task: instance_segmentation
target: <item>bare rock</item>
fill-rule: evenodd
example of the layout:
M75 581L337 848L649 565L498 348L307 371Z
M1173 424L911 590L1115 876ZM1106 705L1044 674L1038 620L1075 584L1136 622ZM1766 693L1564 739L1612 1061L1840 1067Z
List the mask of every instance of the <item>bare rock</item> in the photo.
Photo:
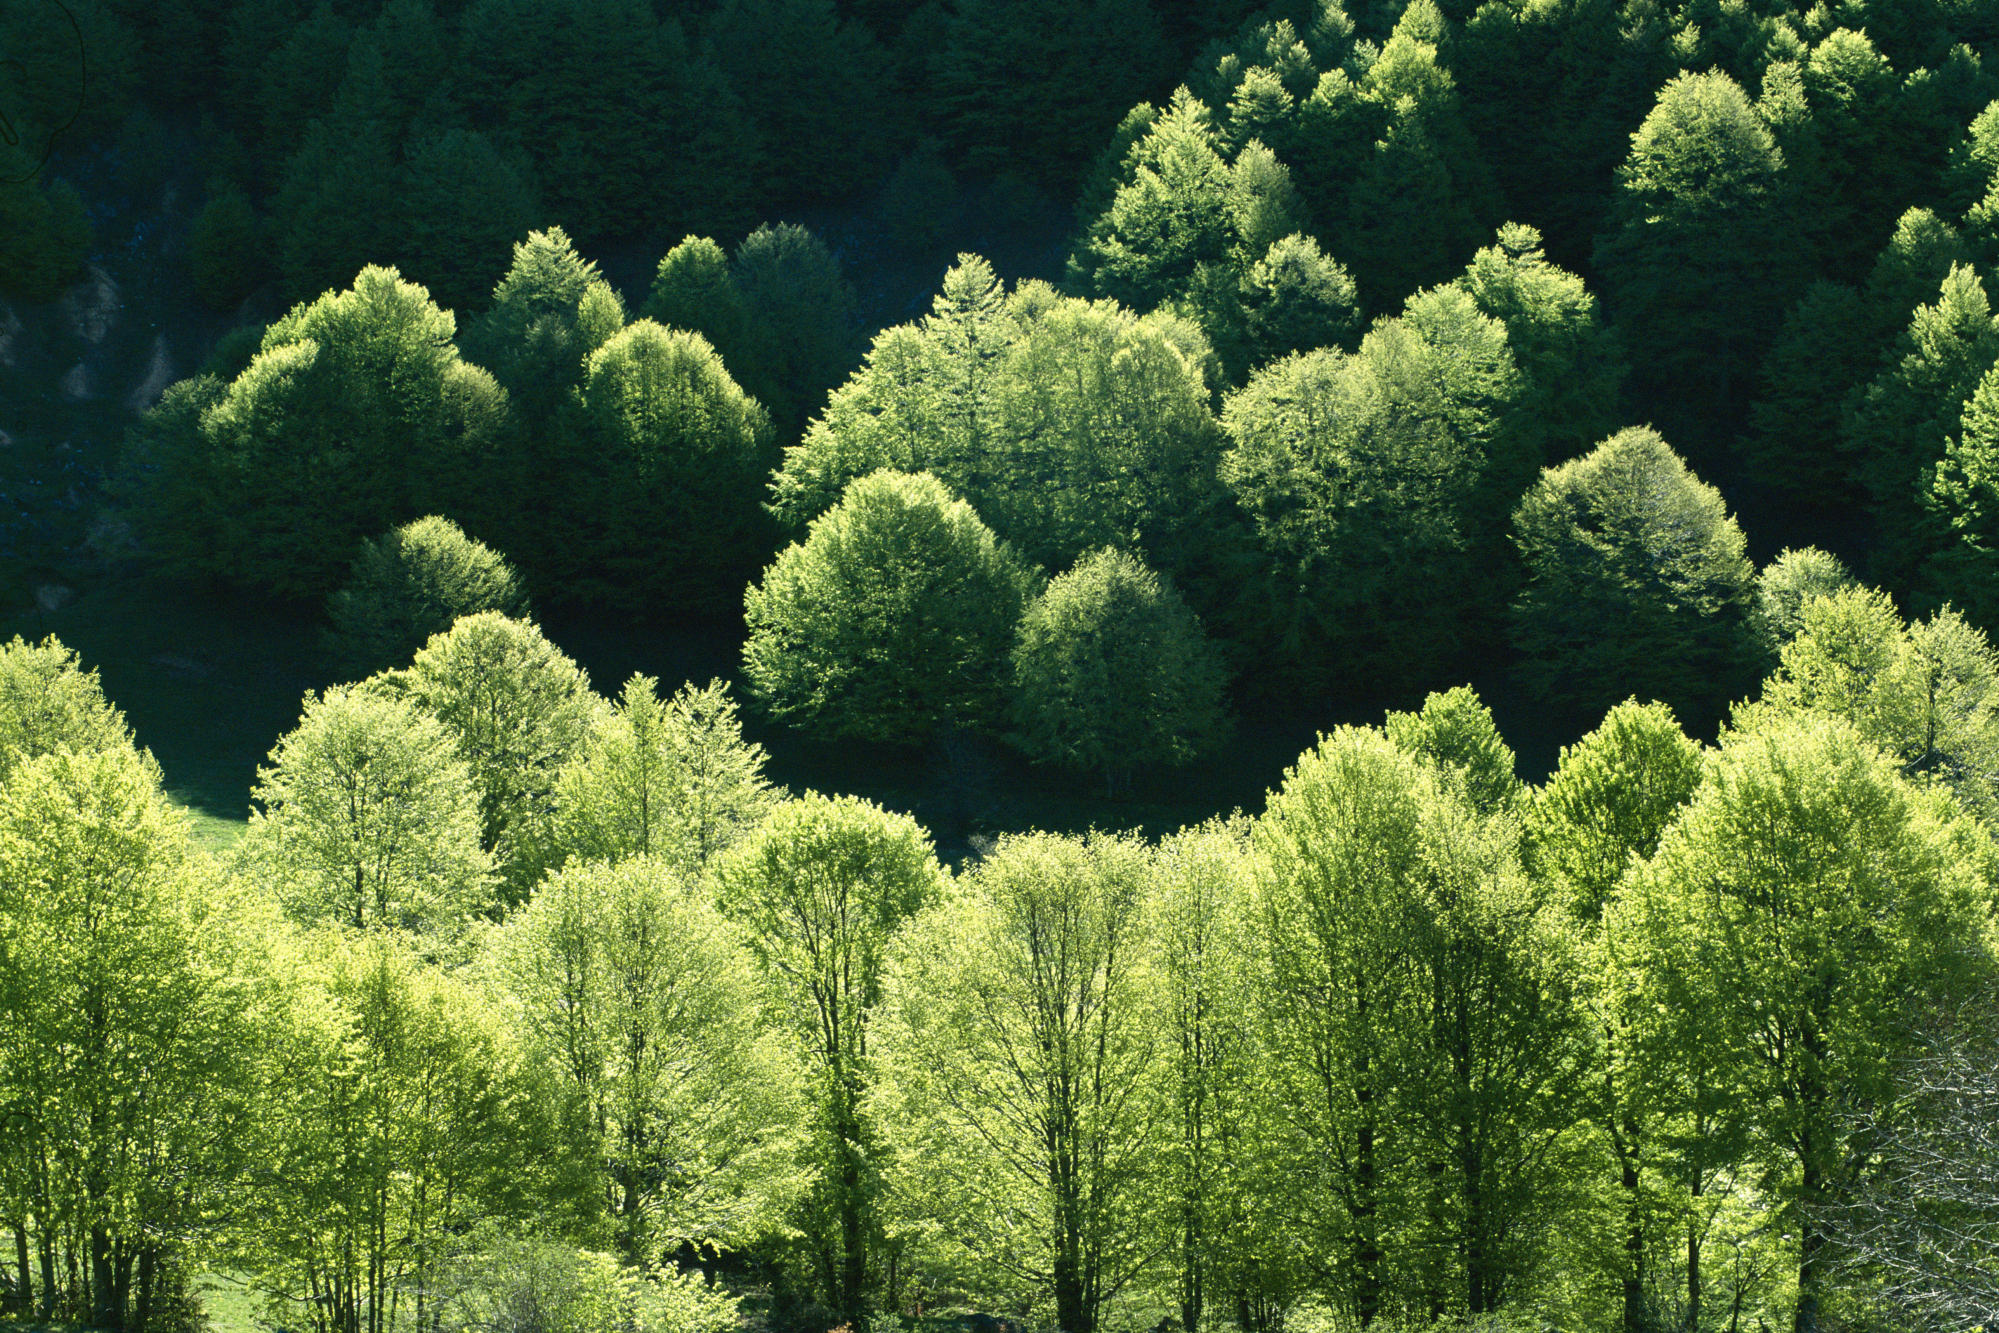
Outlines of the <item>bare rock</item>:
M147 370L127 397L127 406L134 412L146 411L158 402L164 391L174 380L173 365L164 335L156 333Z
M65 325L73 335L93 345L102 343L114 326L122 306L121 294L117 285L100 266L91 265L86 268L86 277L64 294L61 304Z
M73 401L81 401L90 398L90 377L85 364L80 361L63 375L59 382L59 387L64 396Z

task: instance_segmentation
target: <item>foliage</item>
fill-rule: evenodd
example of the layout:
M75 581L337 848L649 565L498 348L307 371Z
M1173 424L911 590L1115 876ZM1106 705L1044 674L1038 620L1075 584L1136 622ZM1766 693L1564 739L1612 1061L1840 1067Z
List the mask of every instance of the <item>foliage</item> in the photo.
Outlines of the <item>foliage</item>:
M56 298L78 274L91 248L92 230L82 199L66 181L44 189L40 182L12 180L0 184L0 256L0 290L27 301L47 301Z
M655 859L694 876L711 868L719 856L759 827L778 799L763 776L764 749L743 739L735 702L718 679L701 688L688 683L663 702L655 679L635 674L626 684L614 708L597 712L582 746L559 772L555 794L557 847L563 856L611 862L637 856Z
M1816 597L1829 596L1857 583L1837 557L1816 547L1785 549L1758 573L1753 624L1767 651L1774 655L1801 629L1804 606Z
M331 688L319 696L306 695L299 725L273 747L268 768L260 768L249 829L239 849L239 865L277 895L293 919L308 924L331 919L359 930L388 926L449 940L492 901L492 862L480 843L479 808L468 770L445 727L403 700L365 686Z
M1142 765L1183 766L1210 750L1223 735L1223 673L1197 619L1173 589L1133 556L1110 549L1086 554L1075 567L1054 579L1025 610L1013 652L1015 726L1020 743L1034 759L1105 773L1108 788Z
M596 1228L628 1264L656 1263L686 1244L734 1244L772 1227L791 1190L789 1127L796 1117L794 1078L781 1047L758 1031L755 975L739 938L713 907L698 882L654 859L639 857L616 863L577 862L551 874L528 904L510 920L492 946L501 982L514 999L521 1033L549 1065L559 1125L575 1162L587 1163L594 1177L583 1201Z
M1902 1014L1978 985L1980 919L1991 888L1983 835L1945 798L1913 788L1848 723L1797 717L1731 735L1683 817L1671 826L1620 908L1624 928L1646 942L1644 973L1660 1041L1672 1041L1674 1024L1693 1027L1676 1048L1710 1070L1724 1104L1755 1127L1750 1151L1769 1170L1778 1205L1793 1227L1800 1326L1816 1328L1830 1272L1821 1209L1851 1188L1856 1160L1839 1108L1887 1096L1897 1058L1911 1040Z
M1057 1325L1087 1333L1100 1327L1151 1257L1154 1224L1145 1203L1163 1124L1161 1110L1142 1094L1162 1053L1152 1013L1144 898L1152 859L1138 841L1098 834L1083 839L1038 834L1004 839L923 925L924 947L902 951L890 990L894 1027L885 1037L893 1099L880 1117L897 1137L896 1188L909 1204L935 1220L946 1243L978 1264L967 1276L979 1293L1014 1300L1051 1294Z
M578 393L573 452L559 502L556 568L565 598L659 611L714 611L734 602L742 583L767 554L766 521L759 505L760 484L768 467L769 419L760 404L742 393L704 338L641 319L618 331L588 356Z
M187 822L161 795L157 766L124 743L93 749L60 749L16 762L0 783L0 1099L8 1131L0 1137L0 1208L24 1246L31 1228L39 1242L40 1315L116 1329L169 1318L171 1271L215 1247L244 1170L256 1160L245 1134L261 1114L261 1016L270 998L258 954L265 921L253 897L224 882L189 849ZM22 1249L20 1300L34 1295Z
M542 635L537 626L490 611L464 617L417 653L410 668L391 679L417 707L441 724L468 769L478 805L482 846L494 858L503 902L523 899L549 858L554 795L559 770L581 749L603 701L591 690L587 675Z
M168 553L181 567L240 587L287 597L322 597L336 586L361 541L422 513L461 513L484 468L493 461L508 418L506 395L485 372L459 359L452 341L455 319L392 269L368 268L346 289L297 307L266 330L259 355L220 395L183 403L170 398L159 412L182 415L161 422L162 466L173 478L159 492L153 519Z
M1516 757L1502 738L1489 710L1470 687L1429 694L1418 712L1388 712L1382 728L1393 745L1437 771L1440 782L1483 816L1513 812L1525 801L1526 789L1515 774Z
M924 740L940 727L983 728L999 716L1004 697L1006 656L1022 610L1039 578L934 476L880 471L854 481L836 507L814 520L804 540L783 551L746 595L745 675L760 704L774 716L797 721L824 734L906 743Z
M1701 713L1717 708L1737 688L1743 673L1753 571L1744 553L1744 537L1715 490L1698 479L1656 433L1644 427L1621 431L1584 457L1548 470L1522 501L1515 515L1515 540L1527 569L1527 583L1514 609L1513 636L1525 656L1521 673L1540 698L1592 709L1631 691Z
M328 616L336 649L344 664L358 674L400 663L462 617L488 610L519 619L528 616L527 597L503 556L465 534L454 522L433 515L422 518L363 543L346 582L329 600Z
M907 816L890 814L863 800L808 795L780 806L740 849L723 860L717 878L721 908L744 928L768 985L770 1011L806 1066L809 1107L801 1138L800 1174L811 1180L794 1215L816 1292L832 1314L844 1320L862 1319L888 1280L888 1243L883 1224L883 1136L869 1101L877 1076L869 1038L882 997L888 956L908 922L943 897L947 879L923 830Z
M1214 500L1213 470L1220 443L1208 405L1207 348L1197 331L1166 315L1139 317L1115 305L1062 298L1040 283L1024 283L1009 295L984 259L961 254L924 320L886 330L876 338L860 370L835 392L801 444L788 450L772 487L771 509L786 526L799 528L832 505L850 480L880 468L929 471L956 491L1027 557L1053 567L1102 545L1139 546L1150 562L1172 571L1191 564Z
M215 193L196 216L189 235L189 265L195 291L205 304L219 311L234 311L265 275L264 237L252 204L241 190L231 187Z
M122 714L105 697L95 670L84 671L78 655L51 636L33 645L18 636L0 647L0 779L24 762L65 748L80 753L107 751L131 745L132 738Z

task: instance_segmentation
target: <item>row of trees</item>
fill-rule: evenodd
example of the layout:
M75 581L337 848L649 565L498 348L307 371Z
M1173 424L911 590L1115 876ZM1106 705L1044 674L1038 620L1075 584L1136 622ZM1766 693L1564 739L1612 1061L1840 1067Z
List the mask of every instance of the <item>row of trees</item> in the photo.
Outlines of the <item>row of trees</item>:
M113 1329L187 1326L197 1273L222 1264L246 1273L279 1322L333 1333L469 1327L510 1301L709 1333L734 1320L732 1298L671 1270L700 1256L756 1255L809 1319L851 1322L969 1304L1085 1330L1159 1318L1263 1333L1309 1316L1343 1327L1468 1315L1633 1330L1784 1322L1810 1333L1914 1288L1852 1221L1894 1194L1908 1159L1878 1151L1949 1122L1897 1091L1921 1073L1925 1023L1974 1003L1994 982L1993 763L1999 740L1999 656L1959 619L1905 626L1882 595L1858 586L1791 599L1777 672L1712 750L1688 740L1664 705L1620 704L1533 789L1471 691L1320 738L1255 816L1167 836L1013 834L953 875L914 822L857 799L772 791L722 692L632 681L610 706L531 627L483 612L432 640L409 667L313 696L261 775L249 833L219 862L201 853L97 683L55 642L1 649L0 769L0 1218L16 1241L5 1288L15 1307Z

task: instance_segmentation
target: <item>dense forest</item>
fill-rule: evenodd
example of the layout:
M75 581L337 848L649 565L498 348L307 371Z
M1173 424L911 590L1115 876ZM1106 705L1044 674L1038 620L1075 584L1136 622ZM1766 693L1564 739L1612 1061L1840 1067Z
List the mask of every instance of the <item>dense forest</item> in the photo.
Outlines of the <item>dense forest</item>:
M1641 1333L1972 1333L1999 1327L1999 651L1999 69L1999 7L1980 0L1278 0L6 0L0 11L0 564L11 644L0 645L0 1328L151 1333L1334 1333L1425 1328ZM109 644L147 641L179 597L231 608L233 632L310 664L220 820L189 805L121 691L210 668L161 652L100 676L62 617L79 586ZM885 762L934 787L1001 780L1039 800L953 812L948 835L864 777ZM726 673L590 672L569 640L723 644ZM1245 808L1161 800L1304 728ZM816 745L812 782L791 782L779 751Z

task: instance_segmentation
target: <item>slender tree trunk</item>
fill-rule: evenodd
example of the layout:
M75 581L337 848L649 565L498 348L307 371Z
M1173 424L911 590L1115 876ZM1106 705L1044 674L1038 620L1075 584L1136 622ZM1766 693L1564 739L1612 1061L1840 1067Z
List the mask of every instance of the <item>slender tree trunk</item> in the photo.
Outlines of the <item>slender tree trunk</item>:
M1817 1166L1808 1155L1803 1170L1801 1195L1807 1205L1801 1231L1798 1277L1798 1298L1794 1322L1794 1333L1818 1333L1820 1294L1825 1236L1813 1217L1813 1206L1819 1202L1823 1192L1823 1178Z
M40 1257L42 1274L41 1297L41 1316L44 1321L52 1320L55 1314L56 1270L53 1238L45 1221L39 1240Z
M25 1222L18 1221L13 1225L18 1275L18 1284L15 1296L15 1309L24 1318L31 1317L34 1310L34 1292L30 1249Z
M1622 1326L1626 1333L1640 1333L1645 1323L1644 1301L1645 1243L1639 1173L1635 1151L1636 1126L1627 1117L1618 1148L1621 1161L1621 1183L1626 1199L1626 1266L1623 1281L1623 1307Z

